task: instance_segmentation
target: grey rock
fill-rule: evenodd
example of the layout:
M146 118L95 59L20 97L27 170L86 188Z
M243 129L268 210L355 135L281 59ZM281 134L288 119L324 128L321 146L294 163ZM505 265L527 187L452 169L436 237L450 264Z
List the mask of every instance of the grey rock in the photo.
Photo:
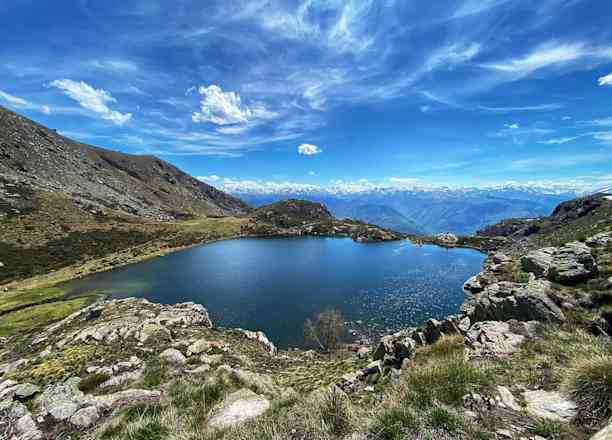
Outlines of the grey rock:
M17 370L22 368L28 365L29 361L26 359L20 359L15 361L7 363L0 365L0 376L10 374Z
M499 321L485 321L475 323L468 332L465 338L465 342L468 348L468 355L471 357L500 357L514 352L525 339L523 335L517 334L512 332L508 323Z
M178 350L173 348L169 348L160 353L159 358L169 363L176 365L186 365L187 361L186 357Z
M436 342L442 335L441 324L438 320L432 319L428 319L425 324L425 339L428 344L432 344Z
M548 278L553 281L566 285L574 285L582 281L589 279L597 273L597 267L590 248L583 243L577 242L572 242L558 249L548 270Z
M383 361L385 365L392 366L396 368L400 368L404 359L412 357L416 348L417 344L413 338L415 332L414 328L406 331L401 331L394 334L381 337L380 341L373 354L373 359Z
M200 374L205 373L211 370L211 366L208 364L204 364L194 369L186 370L184 371L191 374Z
M546 276L548 270L552 262L557 249L553 247L549 247L536 250L528 253L521 258L521 265L523 270L527 272L533 273L538 276Z
M506 255L500 252L496 252L498 253L493 254L491 258L494 264L504 264L509 262L513 260L512 259Z
M39 392L40 392L40 387L36 385L29 383L22 383L15 387L14 392L14 397L21 399L25 399L30 397Z
M157 323L152 323L147 323L143 325L139 332L138 339L140 342L145 343L151 340L155 340L172 341L171 331L162 325Z
M100 416L98 409L94 406L88 406L81 409L74 413L70 418L70 423L76 426L80 427L87 428L91 426L96 423Z
M535 390L533 391L526 391L523 395L526 405L526 409L528 413L535 417L562 422L567 422L573 419L577 413L577 407L575 403L559 392L553 391Z
M470 278L464 283L463 288L465 290L472 293L477 293L481 292L484 288L484 287L481 282L480 279L479 275L475 275Z
M487 287L483 292L468 299L461 307L472 322L485 321L505 321L513 319L521 321L530 321L561 322L566 319L561 310L547 294L553 289L549 282L542 280L537 280L527 283L498 282Z
M521 409L520 405L517 402L515 398L508 388L501 386L497 386L496 389L498 395L499 403L504 405L506 407L515 411L520 411Z
M208 426L213 429L224 429L240 425L265 413L270 407L270 401L264 397L253 392L247 389L241 389L227 396L222 403L214 412L208 422Z
M367 347L360 347L357 351L357 357L360 359L366 359L370 353L370 349Z
M200 339L188 346L187 351L187 355L189 356L203 353L207 351L211 348L211 343L208 341L204 339Z
M64 420L68 419L78 410L82 403L85 396L83 392L78 389L78 385L81 379L77 377L73 377L62 383L52 385L44 389L43 393L37 399L41 415L50 415L57 420Z

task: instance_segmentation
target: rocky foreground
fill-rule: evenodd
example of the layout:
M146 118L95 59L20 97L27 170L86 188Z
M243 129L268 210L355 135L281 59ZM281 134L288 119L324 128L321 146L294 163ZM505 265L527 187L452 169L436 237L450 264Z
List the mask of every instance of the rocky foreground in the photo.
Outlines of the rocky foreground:
M25 332L4 340L0 358L0 439L98 438L111 439L425 439L612 439L612 382L612 235L611 218L592 212L579 216L574 240L564 241L537 235L527 241L497 237L502 246L489 254L483 271L466 282L465 288L470 294L460 314L385 336L374 346L350 346L331 354L308 351L279 352L261 332L216 328L203 307L195 304L161 305L138 299L98 301L39 331ZM568 222L562 236L571 237ZM539 247L541 242L558 244ZM314 215L326 215L316 208Z

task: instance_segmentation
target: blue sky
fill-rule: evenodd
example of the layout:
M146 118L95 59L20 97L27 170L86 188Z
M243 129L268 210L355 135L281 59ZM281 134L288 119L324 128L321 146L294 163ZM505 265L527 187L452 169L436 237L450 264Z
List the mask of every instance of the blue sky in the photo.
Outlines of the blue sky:
M0 0L0 103L78 140L127 152L156 154L191 173L225 187L245 185L396 186L417 184L483 186L511 181L546 184L565 183L580 186L610 184L612 174L612 2L601 0L462 0L458 1L350 0L157 1L153 0L68 1Z

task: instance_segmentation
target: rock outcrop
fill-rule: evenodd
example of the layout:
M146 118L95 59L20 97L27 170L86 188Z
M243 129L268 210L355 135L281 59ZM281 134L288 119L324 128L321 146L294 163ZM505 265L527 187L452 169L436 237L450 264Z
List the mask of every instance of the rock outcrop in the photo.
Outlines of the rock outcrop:
M462 307L463 311L469 316L472 322L485 321L505 321L513 319L520 321L527 321L562 322L565 318L561 310L550 297L549 292L553 289L548 281L537 280L527 283L499 282L486 287L482 292L473 296L466 301Z
M248 389L244 388L228 395L219 407L214 411L207 424L209 428L216 429L224 429L240 425L263 414L270 408L271 404L269 400L262 396L255 393Z
M559 248L552 247L540 249L529 253L521 258L521 262L523 270L534 274L539 277L545 277L552 281L567 285L574 285L579 282L587 280L597 273L597 267L590 248L586 244L579 242L571 242Z

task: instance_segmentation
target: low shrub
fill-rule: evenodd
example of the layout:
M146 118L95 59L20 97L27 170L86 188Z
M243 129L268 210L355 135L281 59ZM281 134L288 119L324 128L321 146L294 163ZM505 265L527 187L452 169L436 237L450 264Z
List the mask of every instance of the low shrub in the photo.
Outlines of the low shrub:
M374 439L379 440L401 440L407 438L409 432L418 430L420 426L419 419L414 412L407 408L399 406L390 408L381 412L375 417L374 421L369 430Z

